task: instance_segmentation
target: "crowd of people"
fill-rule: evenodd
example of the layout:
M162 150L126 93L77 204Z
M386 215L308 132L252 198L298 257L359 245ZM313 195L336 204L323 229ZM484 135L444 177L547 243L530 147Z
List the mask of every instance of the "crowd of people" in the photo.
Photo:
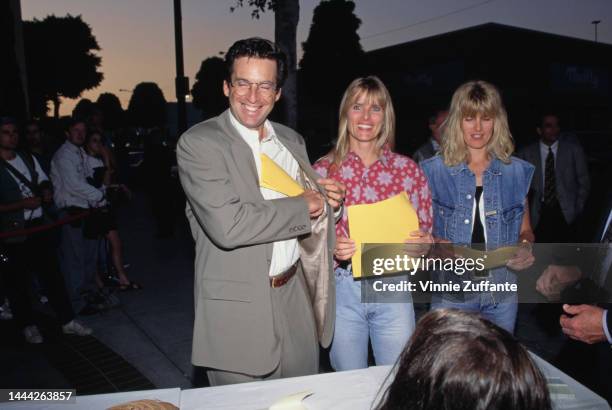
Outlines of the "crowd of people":
M0 276L0 297L3 319L13 319L28 343L39 344L45 340L37 323L36 305L39 301L52 307L64 333L85 336L91 334L92 330L73 318L79 315L95 314L118 305L120 300L113 294L117 290L136 290L142 287L128 278L123 259L115 209L118 196L130 196L128 188L117 180L114 152L101 126L99 111L94 110L91 116L74 116L64 123L65 140L59 147L51 148L37 121L29 121L21 126L12 118L2 117L0 121L0 176L2 180L0 191L0 218L2 225Z
M192 363L205 369L212 386L317 373L318 369L317 341L330 349L330 361L335 371L367 367L369 342L377 365L398 363L396 377L379 408L462 408L460 402L481 403L478 408L551 408L546 382L525 351L513 337L518 311L517 292L476 292L460 295L445 293L433 295L431 311L415 329L414 303L363 303L361 290L366 283L353 278L351 260L357 245L351 237L348 206L371 204L405 193L417 215L419 230L406 233L407 252L424 253L440 242L494 249L514 245L514 254L503 264L469 276L474 280L514 284L518 274L534 265L533 243L576 240L574 226L580 219L590 187L585 155L576 137L561 132L557 113L544 111L534 129L540 140L517 153L501 95L495 85L479 80L466 82L455 91L447 108L434 111L429 121L432 138L415 152L415 160L394 151L395 115L390 94L381 80L373 76L358 78L349 85L340 103L338 132L333 149L311 167L306 157L304 140L292 130L267 119L281 92L287 69L283 53L267 40L254 38L237 41L225 55L227 72L223 87L230 108L220 116L194 126L181 137L177 145L179 173L188 202L187 215L196 244L195 313ZM571 313L591 310L586 305L565 307L554 319L569 337L591 343L585 336L597 326L597 341L605 341L601 308L597 317ZM304 189L292 194L258 183L267 173L265 155ZM546 295L542 282L553 280L549 268L539 277L539 290ZM439 271L443 281L452 272ZM602 231L610 231L610 217ZM330 229L337 235L330 242Z
M461 401L479 402L479 408L550 409L546 381L523 347L513 338L518 312L517 292L440 293L433 296L428 314L417 324L412 300L401 303L362 303L363 282L355 279L351 259L358 248L349 228L348 206L378 203L404 193L417 215L419 230L406 233L407 252L419 256L440 243L494 249L511 245L517 249L504 265L473 274L471 279L516 284L518 274L534 265L533 243L578 241L577 231L591 187L586 157L577 138L561 131L559 114L545 110L534 127L538 140L516 152L501 94L493 84L479 80L463 83L454 93L447 107L435 110L427 122L432 136L410 158L395 151L395 113L389 92L381 80L373 75L356 79L346 89L339 108L339 126L332 151L310 165L303 138L293 130L267 119L279 97L287 72L285 56L272 42L258 38L237 41L226 53L227 76L222 86L230 108L219 116L190 128L178 141L176 151L181 183L187 199L187 217L195 242L195 313L192 363L205 369L212 386L311 374L319 372L319 345L329 349L331 366L338 371L368 367L370 343L376 365L396 364L396 375L378 408L460 408ZM34 321L31 292L38 286L55 311L63 332L86 336L92 331L74 319L76 315L96 314L114 303L104 289L111 284L124 291L142 288L125 271L115 206L116 196L131 194L117 177L117 160L96 111L87 118L74 117L65 125L65 143L51 153L40 138L40 126L33 120L21 126L25 138L20 142L18 125L11 117L0 120L0 213L3 233L0 290L1 318L15 320L29 344L44 341ZM592 305L562 306L549 317L571 338L588 343L612 343L606 309ZM269 160L301 188L294 195L260 184ZM555 280L581 276L580 266L548 266L538 279L538 290L545 296ZM593 241L607 243L612 239L610 200L602 205L602 223ZM38 230L53 221L61 221L59 243L54 230ZM439 281L446 282L454 272L437 271ZM598 391L610 399L609 386L603 384ZM611 372L606 363L593 371Z

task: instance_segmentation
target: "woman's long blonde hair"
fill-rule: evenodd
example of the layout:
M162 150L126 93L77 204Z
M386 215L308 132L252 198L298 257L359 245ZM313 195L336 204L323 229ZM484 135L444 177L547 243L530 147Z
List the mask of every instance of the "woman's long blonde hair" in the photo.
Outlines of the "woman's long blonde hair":
M510 162L510 157L514 150L513 139L509 128L507 116L500 94L495 86L485 81L478 80L465 83L458 88L453 95L451 102L449 114L446 120L442 125L442 136L441 152L444 162L447 166L455 166L462 162L469 162L469 152L464 140L461 127L462 121L465 117L473 117L477 114L486 115L493 119L493 134L486 148L491 157L495 157L506 163Z
M376 147L380 149L387 144L390 149L393 149L395 144L395 115L390 94L381 80L375 76L368 76L355 79L348 87L345 92L341 101L339 112L339 120L338 137L335 148L332 152L334 164L339 166L345 158L350 149L350 138L348 128L348 112L352 105L365 93L368 102L375 102L383 108L384 117L380 133L376 141Z

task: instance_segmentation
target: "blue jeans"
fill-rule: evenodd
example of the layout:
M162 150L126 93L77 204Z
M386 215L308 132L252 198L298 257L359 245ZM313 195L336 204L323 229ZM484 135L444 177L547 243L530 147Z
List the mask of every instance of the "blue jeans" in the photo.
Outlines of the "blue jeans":
M501 302L499 297L496 298L495 293L487 292L482 292L478 293L473 293L465 297L464 301L455 301L439 296L432 297L431 309L452 308L474 312L479 312L481 316L509 332L513 335L517 314L518 306L517 304L518 296L514 293L510 295L506 294Z
M338 371L366 368L368 364L368 340L371 339L376 365L389 365L395 363L414 330L415 324L414 308L412 303L361 303L361 283L353 279L351 272L338 267L335 272L336 276L336 316L334 336L330 353L331 366Z
M95 282L98 244L99 240L93 240L83 237L83 226L75 227L67 224L62 226L59 253L60 266L64 276L67 291L72 303L73 310L77 313L87 304L83 294L94 291L97 289Z

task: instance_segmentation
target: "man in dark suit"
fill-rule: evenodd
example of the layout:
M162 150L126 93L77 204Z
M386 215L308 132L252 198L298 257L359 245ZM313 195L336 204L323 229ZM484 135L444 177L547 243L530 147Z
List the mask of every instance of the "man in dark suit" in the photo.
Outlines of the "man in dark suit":
M571 234L570 226L574 223L583 210L589 193L590 181L584 152L576 137L561 133L558 116L549 112L541 116L539 125L536 130L540 139L522 150L516 155L533 164L536 168L532 182L530 194L530 210L531 222L537 242L548 243L570 242L576 240Z
M563 332L572 339L589 344L594 344L595 353L592 365L592 372L596 372L593 388L608 400L612 401L612 316L609 312L612 304L607 303L600 306L583 304L577 305L563 305L563 313L560 318L560 322ZM612 201L609 197L593 242L602 243L602 251L598 262L601 272L584 272L583 276L589 274L603 289L602 295L609 301L612 284L612 249L610 245L612 241Z

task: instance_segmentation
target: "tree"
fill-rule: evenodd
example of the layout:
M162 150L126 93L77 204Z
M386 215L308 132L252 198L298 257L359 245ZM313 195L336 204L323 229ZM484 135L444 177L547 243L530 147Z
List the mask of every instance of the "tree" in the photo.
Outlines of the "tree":
M302 131L309 134L316 142L310 145L311 154L322 154L318 149L326 150L323 145L329 142L336 134L337 114L341 96L350 82L367 71L365 56L357 31L362 21L354 14L355 5L353 1L339 0L323 1L315 8L308 38L302 45L304 53L301 61L299 74L300 82L301 103L305 105L301 112L300 124L304 124Z
M58 17L51 15L42 20L25 21L23 25L24 39L31 110L34 115L46 115L48 100L54 104L54 116L59 118L60 97L77 98L86 90L92 89L99 85L103 78L103 74L97 70L101 63L101 57L95 54L100 48L90 26L82 20L81 16L72 16Z
M218 115L226 109L228 105L227 100L223 92L222 85L226 75L226 69L224 60L218 57L211 57L202 61L200 68L196 76L196 80L191 91L193 98L192 102L193 106L201 111L203 119L207 119Z
M27 119L27 109L25 83L25 77L21 72L23 65L23 57L20 46L20 26L16 23L18 18L20 18L19 3L12 1L2 1L0 4L0 53L2 56L2 61L0 64L0 115L15 117L20 121Z
M128 107L128 118L131 125L146 128L161 127L165 126L167 120L166 107L166 100L162 91L156 83L150 82L140 82L134 89Z
M248 6L252 7L252 18L259 18L261 12L268 10L275 10L275 43L287 56L288 77L283 86L281 104L285 124L293 129L297 127L298 98L297 93L297 79L296 64L297 60L296 45L296 32L299 19L299 0L248 0ZM240 7L244 6L245 0L236 0L236 6L229 9L233 12L236 7Z
M314 97L320 102L329 103L336 107L347 85L356 77L364 72L365 55L360 43L360 39L357 33L361 21L354 13L355 5L353 1L339 0L330 0L321 2L314 10L312 22L307 40L302 44L304 53L300 65L300 73L303 77L305 88L310 96Z
M115 130L123 126L124 118L124 113L119 98L115 94L109 93L103 93L98 96L96 104L103 114L104 118L104 128L108 130Z
M95 105L90 99L83 98L77 103L73 109L72 114L72 118L81 121L88 122L93 113L95 109Z

